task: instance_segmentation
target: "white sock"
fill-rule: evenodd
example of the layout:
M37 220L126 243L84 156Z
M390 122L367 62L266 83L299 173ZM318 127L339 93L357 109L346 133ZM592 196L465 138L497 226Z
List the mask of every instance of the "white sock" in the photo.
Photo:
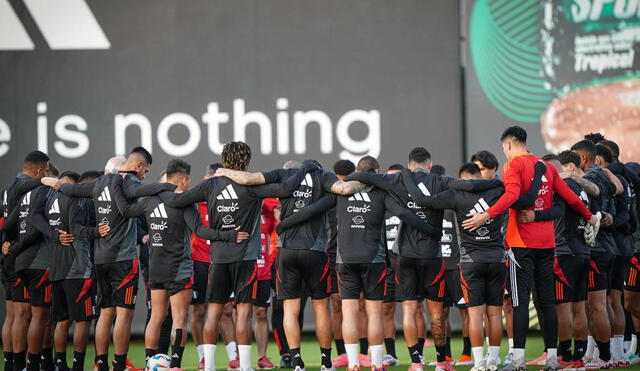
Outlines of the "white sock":
M557 348L548 348L547 351L547 359L550 359L557 358Z
M473 360L474 362L474 367L481 367L483 366L483 362L484 354L483 356L484 349L481 345L480 347L472 347Z
M251 345L238 345L239 359L240 366L241 370L247 370L251 368Z
M225 346L227 353L229 361L231 361L236 360L238 356L237 351L237 344L234 340L226 345Z
M614 335L613 339L611 343L613 352L612 357L615 360L619 360L623 358L624 352L623 347L624 339L624 335Z
M500 362L500 360L499 356L500 350L500 346L489 346L488 351L489 355L489 359L490 361L494 361L497 366Z
M599 348L596 345L593 352L593 358L596 359L600 358Z
M489 344L489 337L485 337L485 344L488 348Z
M588 336L587 343L587 347L585 353L585 358L589 359L593 359L594 352L595 346L595 341L593 337L592 336Z
M345 344L345 349L347 354L348 360L348 366L349 368L353 368L355 366L359 366L359 344Z
M524 358L525 350L522 348L513 348L513 354L514 354L513 359L514 363L516 361L518 362L514 364L516 365L519 365L524 363Z
M634 334L633 334L631 339L631 343L630 345L627 353L630 355L633 354L635 354L637 349L637 336Z
M369 349L371 353L371 358L372 366L374 366L378 368L382 368L383 366L382 362L383 360L383 345L381 344L379 345L371 345L370 344Z
M216 345L214 344L202 344L204 356L205 366L205 371L215 371L215 355Z
M204 358L204 345L200 344L202 345L197 345L198 362Z
M507 352L512 353L513 353L514 340L513 338L509 338L508 341L509 351Z

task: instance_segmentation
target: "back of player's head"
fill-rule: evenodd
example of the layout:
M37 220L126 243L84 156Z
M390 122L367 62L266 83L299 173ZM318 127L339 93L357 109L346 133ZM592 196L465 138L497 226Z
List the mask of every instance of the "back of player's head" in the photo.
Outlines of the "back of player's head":
M77 173L73 171L64 171L64 172L60 174L59 179L69 178L67 179L70 181L72 182L70 183L78 183L80 180L80 175Z
M397 172L401 171L404 167L400 164L392 164L387 168L387 172Z
M361 172L379 172L380 166L378 160L371 156L366 156L362 157L358 162L356 169Z
M444 175L446 174L446 170L444 166L435 164L437 165L435 165L432 166L430 173L436 175Z
M224 168L243 171L247 169L251 160L251 149L249 145L240 141L232 141L224 145L221 155L221 162Z
M564 165L571 163L573 164L578 168L580 167L581 161L580 155L579 155L575 152L570 150L566 150L561 152L558 154L558 159L561 164Z
M596 157L600 157L607 164L611 164L613 161L613 157L611 151L605 146L600 144L596 144L595 147L596 153Z
M319 169L323 169L323 167L317 160L313 159L307 159L302 162L302 164L312 164L319 168Z
M145 161L148 166L152 165L152 156L150 152L143 147L141 146L136 146L138 147L134 147L127 158L127 161Z
M425 164L430 162L431 160L431 155L429 151L425 148L423 147L417 147L413 149L412 149L410 153L409 154L409 161L414 162L420 164Z
M481 173L480 169L477 164L473 163L474 162L470 162L462 165L459 170L459 177L464 177L462 176L468 175L472 177L480 177Z
M592 141L595 144L597 144L606 139L605 138L601 133L589 133L584 136L584 139Z
M356 168L352 161L344 159L343 159L336 161L333 166L333 170L336 175L343 176L347 176L354 172Z
M205 176L207 176L209 177L214 175L218 169L223 167L221 163L215 163L208 165L205 172Z
M470 162L478 162L482 164L484 168L491 169L498 169L499 163L495 155L489 151L483 150L472 155Z
M511 126L506 129L502 134L500 139L502 143L506 140L509 140L521 143L522 144L526 144L527 138L527 134L526 130L521 127L517 126Z
M30 170L32 171L38 169L42 169L43 173L47 170L49 161L50 161L49 157L44 152L38 151L32 151L25 156L23 168L26 170Z
M114 156L108 160L105 166L105 173L114 173L114 174L118 172L118 170L122 169L127 160L124 156Z
M552 154L547 154L542 157L542 160L549 162L550 161L559 160L558 157L558 155Z
M79 178L78 183L87 183L92 181L98 178L102 175L99 171L95 170L87 170L82 173Z
M292 169L301 167L302 163L296 160L288 160L283 164L283 168L286 169Z
M57 168L53 163L49 162L47 170L47 176L52 177L59 177L60 173L60 172Z
M618 160L620 154L620 150L618 144L610 140L605 139L601 141L597 144L607 147L610 151L614 161Z
M168 164L166 170L167 180L171 181L172 180L180 178L186 178L190 177L191 165L184 161L180 159L172 159Z
M592 141L584 139L578 142L571 147L571 150L577 152L581 155L586 156L590 161L595 161L596 151L595 145Z

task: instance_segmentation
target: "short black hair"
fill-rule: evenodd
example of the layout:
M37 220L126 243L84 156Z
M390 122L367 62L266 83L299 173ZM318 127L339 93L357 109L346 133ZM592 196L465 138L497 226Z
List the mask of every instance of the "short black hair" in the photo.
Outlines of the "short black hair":
M486 150L482 150L472 155L470 162L480 162L485 168L490 169L496 169L499 167L499 163L495 155L491 152Z
M409 155L409 160L418 163L422 163L429 162L431 159L431 155L429 151L425 148L423 147L417 147L413 149L412 149Z
M69 177L70 178L76 183L78 183L80 180L80 174L76 173L78 172L70 171L64 171L64 172L60 174L59 178Z
M605 146L610 150L612 155L615 161L619 160L618 159L620 154L620 150L618 144L610 140L605 139L601 141L598 144Z
M430 173L436 175L445 175L446 171L445 167L441 165L433 165L431 169Z
M362 157L359 161L357 165L357 170L359 171L372 172L376 170L379 170L380 168L379 162L373 157L368 155L363 157Z
M152 165L152 156L150 152L143 147L141 146L136 146L138 147L134 147L130 153L131 154L137 153L143 156L148 165Z
M472 175L478 174L481 172L480 169L477 164L473 163L474 162L470 162L462 165L459 170L459 176L463 174L464 173L468 173Z
M47 175L53 177L59 177L60 173L60 172L56 166L53 163L49 162L47 171Z
M563 165L570 163L572 163L578 168L580 167L581 161L580 155L579 155L575 152L570 150L566 150L564 151L563 151L558 154L558 158L559 162Z
M353 162L349 160L343 159L335 162L333 166L333 170L336 175L346 176L354 172L356 168Z
M606 139L605 138L601 133L589 133L584 136L584 139L592 141L595 144L597 144Z
M175 176L190 176L191 165L184 161L180 159L173 159L168 162L166 172L167 178Z
M586 139L578 142L571 147L571 150L574 151L584 152L590 160L595 160L596 152L595 144L591 141Z
M206 169L205 174L208 176L214 175L218 169L223 167L221 163L214 163L209 165L208 165Z
M88 179L91 180L97 179L98 178L102 175L99 171L95 170L86 170L88 171L84 171L80 176L78 182L79 183Z
M598 156L602 157L605 162L609 163L609 164L613 162L613 157L611 152L608 147L605 146L601 144L597 144L595 147L596 151L596 156Z
M50 159L48 155L43 152L42 152L38 150L30 152L26 156L24 162L25 164L29 164L33 166L44 166L48 161L49 163Z
M513 139L517 141L522 143L526 143L527 139L527 134L526 130L521 127L517 126L511 126L504 131L500 138L501 142L506 140L507 139Z
M546 162L550 161L559 160L558 155L552 154L547 154L541 158L543 159L541 160L548 161Z
M397 164L393 164L388 167L387 171L400 170L402 170L404 168L403 165L399 164L395 163Z

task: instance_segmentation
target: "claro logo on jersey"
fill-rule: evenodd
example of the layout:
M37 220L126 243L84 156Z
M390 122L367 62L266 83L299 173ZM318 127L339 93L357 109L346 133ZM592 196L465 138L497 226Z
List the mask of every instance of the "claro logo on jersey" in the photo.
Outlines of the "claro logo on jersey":
M168 223L163 221L162 222L156 223L150 223L150 228L153 230L163 231L168 228Z
M218 205L216 209L218 213L219 212L235 212L239 210L240 209L237 202L233 202L229 205Z
M107 214L111 213L112 209L111 210L112 206L113 205L109 204L105 207L98 207L98 213L101 214Z
M370 205L366 204L368 205L360 206L349 206L347 207L347 211L351 213L367 213L372 210L371 209Z

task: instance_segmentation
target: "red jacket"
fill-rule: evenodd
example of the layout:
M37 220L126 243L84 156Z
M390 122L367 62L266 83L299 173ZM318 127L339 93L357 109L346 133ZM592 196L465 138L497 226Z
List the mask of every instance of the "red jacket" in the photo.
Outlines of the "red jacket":
M195 235L195 233L192 233L191 236L192 260L197 261L209 263L211 262L210 257L210 241L205 239L200 238ZM207 210L207 206L206 202L201 202L197 204L197 205L200 216L202 222L205 226L209 226L208 214Z
M531 185L535 170L535 165L539 158L529 153L525 153L515 157L504 166L503 173L503 181L506 193L486 212L493 218L507 210L520 196L527 193ZM521 247L547 249L555 247L554 221L544 221L524 223L516 221L517 211L510 208L506 236L507 247ZM592 214L580 199L566 184L560 177L556 169L551 165L547 163L547 170L544 175L535 204L531 209L535 211L549 210L553 205L553 196L555 192L568 203L567 204L585 219L590 219Z
M258 271L258 280L270 280L272 277L271 269L274 262L274 255L275 245L272 237L275 233L276 221L274 213L274 209L278 206L278 199L273 198L263 200L261 211L261 250L257 261Z

